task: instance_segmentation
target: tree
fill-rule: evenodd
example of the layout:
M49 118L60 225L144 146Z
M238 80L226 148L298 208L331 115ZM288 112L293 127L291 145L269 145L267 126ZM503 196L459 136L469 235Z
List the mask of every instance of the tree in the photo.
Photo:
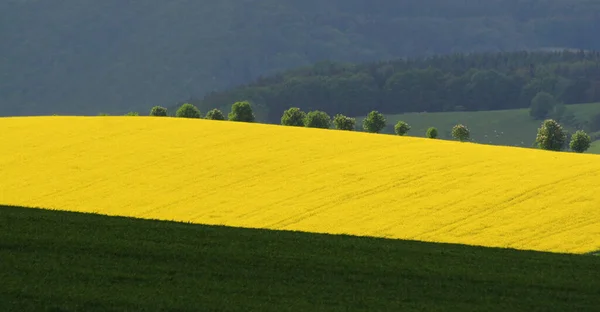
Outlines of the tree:
M224 115L220 110L215 108L207 112L205 118L211 120L225 120L225 116Z
M251 104L247 101L243 101L241 102L235 102L232 106L232 111L228 114L228 118L230 121L251 122L255 122L255 116L252 109Z
M394 129L396 134L400 136L402 136L406 134L411 128L406 122L402 121L398 121L395 126Z
M383 114L382 114L377 111L371 111L363 121L363 129L368 132L374 133L378 133L385 128L386 124L386 120Z
M329 115L327 113L320 111L316 110L318 111L312 111L307 114L305 119L305 123L304 123L306 127L317 128L329 129L331 126L331 119Z
M184 103L176 112L176 117L185 118L201 118L201 114L198 108L195 106L189 103Z
M460 124L456 125L452 128L452 136L456 139L460 140L461 142L468 141L470 137L470 132L468 128L464 125Z
M562 150L566 139L566 134L561 125L556 122L557 121L550 119L546 119L542 124L538 131L536 138L536 142L540 148L547 150L558 151Z
M338 114L334 116L333 123L336 129L341 130L346 130L351 131L355 129L355 118L351 118L341 114Z
M585 132L582 130L578 130L572 135L571 140L569 146L571 150L578 153L582 153L584 152L590 147L591 143L591 139L589 135Z
M438 137L438 132L437 128L433 127L431 127L427 129L426 136L427 138L431 138L434 139Z
M287 126L293 126L300 127L304 126L305 119L306 117L306 113L296 107L292 107L287 110L285 110L281 118L281 124Z
M150 116L167 116L167 108L159 106L155 106L151 109L150 114Z
M557 103L556 99L549 93L541 91L537 93L535 97L531 101L529 115L536 120L540 120L546 118L553 110Z
M137 112L133 112L133 111L132 112L128 112L128 113L124 115L126 116L139 116L139 113Z

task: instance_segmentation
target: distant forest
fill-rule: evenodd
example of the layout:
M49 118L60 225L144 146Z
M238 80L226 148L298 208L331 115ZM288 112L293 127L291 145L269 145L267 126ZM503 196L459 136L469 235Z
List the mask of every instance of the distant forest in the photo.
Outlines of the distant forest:
M373 110L391 114L414 112L468 111L495 110L529 107L532 99L539 91L548 92L565 104L569 104L600 101L600 52L564 52L519 52L459 54L358 64L321 62L312 66L288 71L276 75L260 78L251 83L227 91L210 93L201 100L190 100L203 109L215 107L229 107L234 101L247 100L254 104L268 122L278 122L283 111L290 107L298 107L304 110L321 110L331 114L341 113L350 116L362 116Z
M365 104L387 110L389 100L379 97L390 68L405 66L390 60L402 57L424 57L441 54L572 48L588 50L600 50L597 32L600 28L600 0L431 0L409 1L357 0L211 0L185 1L66 0L58 1L0 0L0 115L49 114L94 114L99 111L114 113L145 109L154 105L169 106L192 97L200 99L209 92L220 91L289 69L308 66L320 61L351 62L385 62L368 66L384 72L378 73L365 69L350 69L356 73L336 82L348 86L361 85L356 92L337 96L328 106L350 114L361 112ZM437 110L441 104L429 100L430 94L424 94L421 100L410 98L393 106L404 110ZM276 104L283 107L299 101L305 106L321 106L298 89L298 97L290 101L288 95L264 99L270 104L275 98L288 101ZM426 72L415 71L409 74L437 77L433 83L447 84L450 80L439 78L436 68L445 73L451 70L432 63L433 70ZM445 101L446 110L461 106L470 109L475 105L498 107L497 103L476 104ZM457 80L472 78L464 75L465 66L456 61L452 71ZM354 93L363 97L355 110L348 103L357 103ZM510 73L510 82L519 75L499 67L501 73ZM473 65L478 69L494 67L485 65ZM408 78L399 76L394 81L399 83ZM476 81L494 73L482 73ZM289 84L300 85L304 84L293 79ZM436 62L453 63L442 58ZM329 68L323 63L315 67ZM280 114L279 107L272 114ZM340 102L344 96L349 102ZM335 90L349 89L342 86Z

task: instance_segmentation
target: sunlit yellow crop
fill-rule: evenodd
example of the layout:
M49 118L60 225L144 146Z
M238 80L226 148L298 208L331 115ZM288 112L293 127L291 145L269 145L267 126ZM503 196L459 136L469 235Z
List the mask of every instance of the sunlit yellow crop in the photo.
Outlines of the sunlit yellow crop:
M15 205L210 224L373 236L563 252L582 253L600 249L600 156L565 153L386 135L217 121L151 117L25 117L21 118L0 118L0 204Z

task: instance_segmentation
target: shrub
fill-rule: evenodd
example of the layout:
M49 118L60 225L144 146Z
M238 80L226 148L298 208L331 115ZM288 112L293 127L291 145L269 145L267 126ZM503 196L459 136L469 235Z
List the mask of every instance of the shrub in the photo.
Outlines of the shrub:
M438 137L438 132L437 128L433 127L431 127L427 129L426 136L427 138L431 138L434 139Z
M159 106L155 106L151 109L150 114L150 116L167 116L167 108Z
M184 103L176 112L176 117L183 118L201 118L201 114L198 108L195 106L189 103Z
M536 138L536 142L540 148L547 150L558 151L562 150L564 146L566 138L566 134L561 125L556 122L557 121L550 119L546 119L542 124L538 131Z
M221 110L215 108L207 112L205 118L211 120L225 120L225 117Z
M591 143L591 138L587 133L582 130L578 130L572 135L571 140L569 146L571 150L578 153L582 153L584 152L590 147Z
M139 113L137 112L129 112L124 115L126 116L139 116Z
M470 137L470 132L468 128L464 125L460 124L454 126L451 133L453 138L460 140L461 142L468 141Z
M317 128L329 129L331 126L331 119L329 115L327 113L320 111L316 110L318 111L312 111L307 114L304 123L306 127Z
M394 127L394 130L397 135L402 136L406 134L411 128L406 122L402 121L398 121Z
M356 123L355 118L351 118L341 114L336 114L333 119L333 123L336 129L340 130L344 130L351 131L355 129L355 125Z
M231 121L248 122L255 122L255 116L251 107L250 103L246 101L236 102L232 105L232 109L227 118Z
M285 126L293 126L300 127L305 126L305 123L306 113L296 107L292 107L287 110L285 110L281 118L281 124Z
M363 129L368 132L374 133L378 133L385 128L386 122L385 118L382 114L377 111L371 111L363 121Z
M544 92L539 92L531 101L529 115L536 120L540 120L546 118L550 112L552 112L557 103L556 99L550 93Z

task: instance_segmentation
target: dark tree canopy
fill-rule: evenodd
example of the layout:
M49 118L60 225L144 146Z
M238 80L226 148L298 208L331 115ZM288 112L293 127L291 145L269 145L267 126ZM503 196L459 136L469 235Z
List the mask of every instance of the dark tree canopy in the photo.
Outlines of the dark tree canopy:
M567 137L566 133L562 126L554 120L549 119L544 121L538 131L536 138L536 142L541 149L549 150L554 151L560 151L564 148Z
M468 141L470 138L470 131L466 126L462 124L459 124L454 126L451 133L454 138L462 142Z
M600 88L600 52L564 52L510 52L440 55L431 57L355 64L335 62L324 62L257 79L251 83L227 90L206 95L200 102L202 106L213 107L226 106L237 100L253 100L262 105L267 122L279 123L280 112L291 106L306 110L319 109L333 115L338 113L353 117L362 116L375 109L384 114L395 114L413 112L434 112L499 110L531 107L535 118L545 118L552 113L552 101L547 101L539 105L531 101L539 94L549 95L555 99L554 103L570 104L600 101L600 92L594 91Z
M531 104L529 113L531 117L537 120L542 120L546 118L553 111L555 107L558 103L553 95L547 92L542 91L537 93L533 99L531 100Z
M355 118L351 118L341 114L336 114L333 119L333 123L336 129L341 130L346 130L350 131L354 130L356 125L356 121Z
M431 127L427 129L426 133L426 137L428 138L432 138L434 139L438 137L438 132L437 128L433 127Z
M406 134L411 128L406 122L402 121L398 121L394 127L394 130L397 135L402 136Z
M209 111L208 111L205 117L205 119L214 120L225 120L225 117L223 113L218 109L213 109Z
M193 105L189 103L184 103L176 112L176 117L185 118L201 118L201 113L198 108Z
M237 102L232 105L232 109L227 118L231 121L250 122L255 122L255 116L251 107L250 103L246 101Z
M571 140L569 146L571 150L578 153L582 153L586 151L590 147L591 143L591 139L589 135L583 131L582 130L578 130L572 135Z
M155 106L151 109L150 114L150 116L167 116L167 109L164 107L159 106Z
M305 126L306 113L296 107L292 107L292 108L285 110L281 118L281 124L287 126L295 126L300 127Z
M371 111L366 117L363 121L363 129L368 132L374 133L378 133L385 128L386 124L386 120L384 116L384 115L377 111Z
M187 96L199 97L289 69L328 59L343 62L369 62L397 58L470 52L528 50L550 47L562 47L578 49L600 49L597 31L600 27L600 2L591 0L445 0L393 1L340 0L182 1L146 0L142 6L136 1L108 0L76 0L46 1L0 0L2 56L0 60L0 115L29 114L96 114L99 110L120 115L130 111L182 100ZM304 110L325 109L329 114L342 113L348 116L362 116L372 109L387 113L387 108L409 111L416 109L430 111L446 104L451 108L461 104L471 110L473 105L491 108L506 105L520 90L521 82L505 69L522 66L515 58L502 56L495 60L481 58L475 69L494 69L499 73L485 72L477 76L463 76L464 67L473 65L473 59L458 60L446 67L436 60L431 66L446 73L452 71L454 77L441 78L434 72L404 73L422 80L422 90L452 84L451 92L474 92L474 103L457 100L441 103L439 94L422 93L400 88L390 80L390 95L408 92L407 98L385 99L383 89L392 71L387 65L358 72L349 72L333 80L321 78L330 75L323 71L313 79L289 80L286 92L276 98L263 97L270 110L270 121L278 122L284 108L296 106ZM197 106L202 111L218 108L224 111L235 101L253 100L258 104L260 95L250 98L245 94L218 105ZM579 102L584 102L587 77L583 76L569 92ZM525 65L534 64L536 74L540 74L539 59L524 54ZM333 90L330 107L323 106L328 90ZM496 84L500 87L489 92L473 90ZM300 104L278 100L288 97L298 98ZM551 70L571 71L571 68L560 67ZM524 67L518 71L528 75L529 69ZM401 75L397 81L413 79ZM308 87L316 93L303 94ZM370 106L383 101L381 107ZM320 102L305 101L320 98Z
M329 115L327 113L320 111L316 110L318 111L313 111L309 112L306 116L305 122L304 123L306 127L315 128L329 129L331 126L331 119Z

